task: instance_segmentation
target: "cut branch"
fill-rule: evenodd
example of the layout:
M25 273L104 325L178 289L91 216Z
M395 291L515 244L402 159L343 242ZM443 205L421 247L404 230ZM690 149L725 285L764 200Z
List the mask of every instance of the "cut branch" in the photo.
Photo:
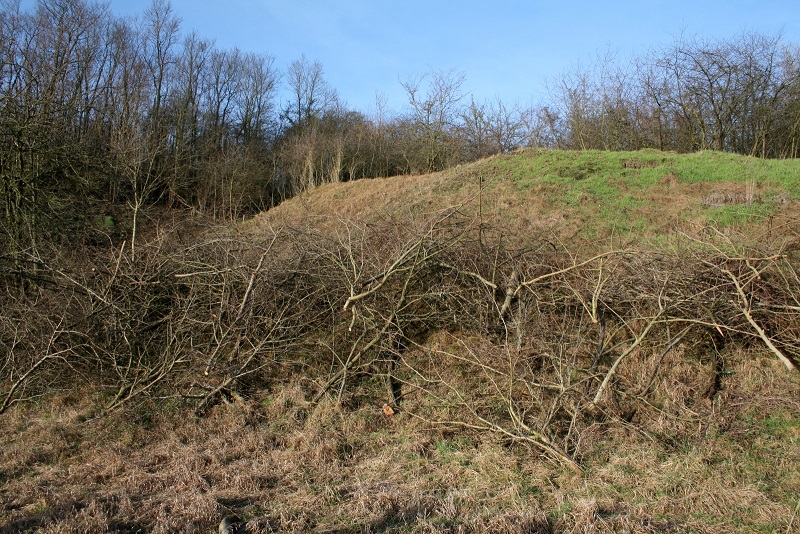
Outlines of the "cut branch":
M755 320L750 312L750 302L738 278L728 269L723 269L723 271L732 281L736 289L738 296L741 300L741 304L738 308L765 344L778 358L786 367L789 371L796 371L797 367L795 363L778 349L763 329Z

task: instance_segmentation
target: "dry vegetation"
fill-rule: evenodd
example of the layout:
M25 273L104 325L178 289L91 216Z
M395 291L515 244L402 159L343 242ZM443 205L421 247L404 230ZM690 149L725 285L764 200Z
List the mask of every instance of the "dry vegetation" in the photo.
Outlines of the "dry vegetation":
M133 253L126 246L88 265L69 258L37 263L40 289L5 298L0 337L4 357L1 387L0 518L6 532L209 531L228 513L238 514L245 532L666 532L795 531L800 525L800 374L800 287L796 190L767 179L759 186L771 210L768 218L742 217L724 225L701 219L718 214L706 201L710 191L739 188L738 180L697 186L681 171L682 156L637 152L634 158L659 161L658 165L631 166L632 154L608 155L618 175L609 179L597 154L594 176L574 176L568 188L557 173L512 175L525 160L546 165L562 155L560 175L587 172L574 155L532 152L488 160L442 174L325 186L241 225L185 235L173 226L156 226ZM620 233L619 219L598 208L595 228L571 226L580 211L568 203L576 187L584 205L629 207L646 220L641 232ZM676 204L655 201L663 187L671 188ZM662 219L669 210L674 231L648 222ZM558 206L546 199L560 190L566 203ZM649 189L632 187L654 173Z

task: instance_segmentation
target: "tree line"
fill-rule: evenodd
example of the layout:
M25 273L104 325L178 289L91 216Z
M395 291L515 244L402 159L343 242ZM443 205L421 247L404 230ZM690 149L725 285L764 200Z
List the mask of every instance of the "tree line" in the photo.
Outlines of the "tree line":
M635 58L628 65L621 65L609 57L601 57L586 69L579 68L565 75L552 89L556 96L552 109L549 105L539 108L540 120L545 126L543 143L562 147L619 150L647 148L684 152L715 150L769 158L794 158L798 156L798 134L800 130L800 52L796 45L786 43L778 36L745 33L729 39L713 41L696 38L682 38L670 45Z
M624 63L610 56L567 72L549 85L549 97L528 106L499 100L479 101L466 92L464 74L454 70L433 70L402 82L408 104L398 112L379 103L371 114L349 108L326 81L321 63L301 57L280 72L271 55L221 48L195 32L185 33L168 0L155 0L137 19L115 17L106 5L85 0L38 0L32 11L21 10L19 0L1 0L0 9L0 257L11 272L27 272L46 247L70 239L104 239L112 226L124 225L123 236L134 253L143 218L151 207L194 210L222 219L244 217L321 183L434 171L526 146L578 149L634 150L649 147L683 152L710 149L767 157L797 158L800 133L800 51L780 37L746 33L727 40L682 39ZM291 96L281 102L281 90Z

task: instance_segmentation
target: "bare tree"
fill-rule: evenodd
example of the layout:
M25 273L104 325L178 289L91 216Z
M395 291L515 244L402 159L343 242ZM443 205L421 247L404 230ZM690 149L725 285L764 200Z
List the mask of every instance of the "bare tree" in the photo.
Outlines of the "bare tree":
M145 59L152 88L152 96L151 119L156 138L160 137L159 130L164 129L162 124L164 108L164 102L169 92L169 85L174 79L173 70L177 62L175 50L179 40L180 21L175 14L168 0L154 0L144 14L144 27Z
M319 118L329 109L336 106L338 102L338 96L325 80L322 65L317 61L309 62L304 55L301 58L293 61L288 67L285 78L291 92L291 99L285 104L281 116L290 128L302 127L306 126L315 119Z
M498 98L493 101L478 103L473 99L461 114L461 130L468 158L473 160L499 153L505 153L525 145L528 137L525 112L517 106L509 107Z
M465 74L450 69L449 71L432 71L409 79L401 84L407 93L410 112L406 125L406 158L411 172L428 172L442 169L459 160L458 148L455 142L455 132L459 115L459 105L464 97L462 90Z
M98 140L93 119L107 81L105 65L108 56L103 54L104 27L108 14L102 6L88 5L79 0L40 1L34 14L23 13L16 2L5 3L0 18L2 37L0 73L0 196L2 200L4 247L14 266L12 270L23 277L28 270L21 262L22 253L38 256L38 246L72 224L78 225L82 206L93 176L87 163L94 148L91 143ZM75 211L53 210L50 199L65 196L73 198Z
M236 99L238 135L242 143L247 144L252 142L265 141L268 137L275 105L274 99L276 94L278 79L278 74L274 69L274 58L266 55L252 54L245 54L242 59L242 69L239 90Z
M280 138L278 159L280 168L296 193L323 183L340 181L344 167L344 137L346 113L335 92L324 79L322 67L319 62L310 63L304 56L294 61L288 67L286 78L291 94L290 100L284 106L281 115L283 129Z
M168 101L170 129L171 133L168 152L171 163L168 173L168 188L173 201L178 200L184 204L192 202L196 203L196 194L188 198L187 190L198 187L201 157L208 156L202 143L202 107L206 86L204 78L206 74L212 46L210 41L200 38L196 33L192 33L184 39L181 52L176 60L174 82Z

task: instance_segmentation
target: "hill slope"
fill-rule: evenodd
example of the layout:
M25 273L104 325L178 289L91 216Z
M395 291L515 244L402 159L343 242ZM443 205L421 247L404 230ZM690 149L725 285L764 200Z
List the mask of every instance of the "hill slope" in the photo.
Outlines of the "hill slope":
M550 230L563 239L621 238L637 240L666 235L677 230L692 232L708 225L723 229L750 232L791 223L800 213L800 162L793 160L766 160L716 152L681 154L654 151L626 152L530 150L494 157L432 175L376 179L322 186L261 216L259 220L290 221L301 215L336 216L355 220L412 217L454 206L462 206L462 210L489 223L497 222L536 231Z

